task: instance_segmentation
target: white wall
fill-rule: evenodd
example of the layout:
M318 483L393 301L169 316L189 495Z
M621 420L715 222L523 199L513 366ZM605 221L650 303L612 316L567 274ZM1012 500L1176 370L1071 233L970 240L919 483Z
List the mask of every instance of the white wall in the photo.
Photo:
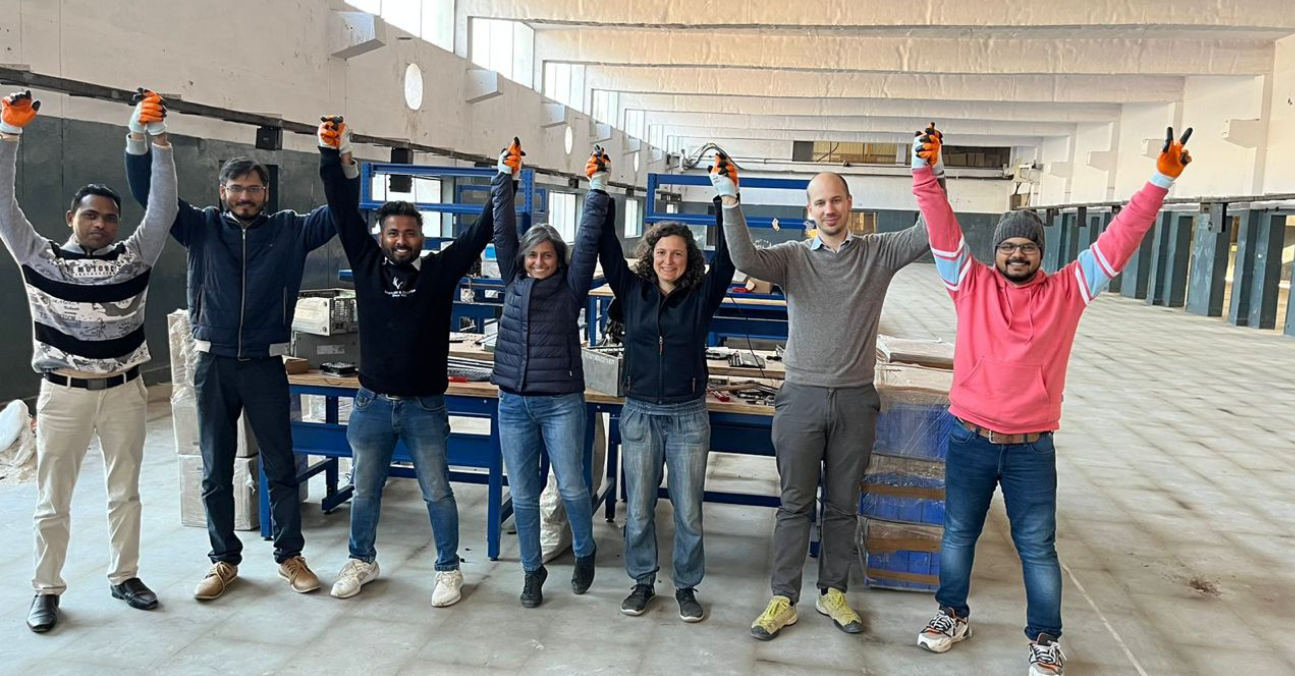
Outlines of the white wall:
M1295 171L1292 166L1292 158L1295 154L1295 35L1276 41L1267 140L1267 152L1264 177L1264 193L1295 193Z
M189 101L245 111L278 115L288 120L315 124L321 114L344 114L356 132L448 148L465 153L495 156L514 134L522 135L529 165L581 174L591 146L588 117L568 111L575 138L572 154L565 154L562 126L540 131L541 99L539 93L500 78L501 95L474 105L463 100L470 62L418 39L398 40L403 33L388 25L386 46L346 61L329 56L330 12L345 5L337 1L297 0L221 5L191 1L137 0L128 3L97 0L0 0L0 45L5 63L29 65L35 73L130 89L142 84ZM45 114L121 124L130 113L126 106L37 92ZM250 127L177 115L168 124L174 132L251 143L254 132ZM643 185L650 165L645 160L636 176L621 132L616 131L610 144L614 180ZM423 105L415 112L404 103L403 76L409 63L417 63L423 72ZM288 134L284 147L307 149L314 145L312 137ZM386 150L370 149L361 156L386 160Z
M1105 201L1111 199L1112 185L1115 175L1112 152L1118 154L1119 149L1114 144L1113 124L1103 123L1081 123L1076 126L1073 167L1071 179L1069 200L1074 202ZM1109 158L1112 162L1109 170L1099 165ZM1099 164L1094 167L1089 161Z
M1178 104L1124 104L1120 120L1117 162L1113 200L1127 199L1144 185L1155 170L1155 159L1163 142L1165 127L1174 125ZM1195 156L1198 136L1195 131L1189 144ZM1154 154L1147 156L1144 151L1148 140L1152 141ZM1200 167L1193 165L1191 172Z
M1176 182L1174 196L1251 195L1263 186L1255 186L1256 170L1262 171L1262 165L1256 166L1256 149L1235 144L1223 138L1222 129L1227 121L1265 118L1268 112L1264 96L1264 76L1256 77L1190 77L1186 79L1181 120L1174 130L1180 134L1180 126L1192 126L1195 131L1188 145L1195 161ZM1161 129L1157 137L1164 138Z

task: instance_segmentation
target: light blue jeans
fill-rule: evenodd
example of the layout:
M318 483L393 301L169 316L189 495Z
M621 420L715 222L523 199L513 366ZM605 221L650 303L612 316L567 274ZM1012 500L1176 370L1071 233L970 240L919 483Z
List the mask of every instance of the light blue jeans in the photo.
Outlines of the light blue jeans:
M357 394L347 429L347 438L352 450L354 463L353 476L354 494L351 508L350 557L371 563L376 560L375 539L380 516L382 495L397 442L402 439L412 459L420 488L427 507L437 553L436 571L458 570L459 521L456 502L450 485L447 452L450 429L444 397L440 395L392 399L361 387Z
M586 411L583 393L551 396L535 395L524 396L501 391L499 401L499 430L502 454L507 471L509 490L512 501L523 568L524 572L534 572L542 566L539 499L545 486L541 473L541 456L546 452L566 509L573 537L573 549L577 557L586 557L596 552L592 529L592 505L584 461Z
M627 398L620 419L620 434L622 441L622 461L628 504L625 532L625 556L627 573L639 584L654 585L658 569L655 512L664 466L668 471L668 487L675 523L672 578L676 589L689 589L699 585L704 575L703 512L704 487L710 441L710 425L705 398L690 402L658 405Z

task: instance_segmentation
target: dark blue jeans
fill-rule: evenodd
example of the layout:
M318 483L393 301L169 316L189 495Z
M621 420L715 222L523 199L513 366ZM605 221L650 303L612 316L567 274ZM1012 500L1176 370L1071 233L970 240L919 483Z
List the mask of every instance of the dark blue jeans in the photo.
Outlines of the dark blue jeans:
M1061 571L1055 548L1057 482L1053 434L1046 434L1033 444L996 444L955 424L951 435L946 466L946 512L940 564L940 586L935 599L943 607L951 607L961 618L969 615L968 596L976 542L982 531L991 500L997 485L1001 484L1012 538L1021 559L1027 600L1027 624L1024 632L1033 641L1043 632L1059 638L1061 634Z
M439 571L457 570L461 564L458 556L459 528L457 505L450 485L447 452L450 429L445 401L443 395L392 399L361 387L357 394L347 428L347 437L354 458L352 507L349 550L351 558L372 563L376 558L376 531L380 516L382 497L397 441L403 440L411 458L428 512L437 553L435 569Z
M527 572L534 572L542 566L539 500L544 487L541 471L541 453L546 452L555 475L573 536L573 550L577 557L586 557L596 553L592 529L592 503L585 475L584 452L586 413L583 393L552 396L538 395L523 396L501 391L499 401L499 431L502 455L506 466L523 568Z
M202 494L212 549L208 556L214 562L222 561L235 565L241 562L242 543L234 532L233 472L237 446L237 421L244 411L260 448L259 462L267 478L270 495L271 528L275 560L281 562L300 554L304 545L302 532L296 463L293 455L289 411L289 389L282 358L274 357L244 360L199 353L194 376L203 468Z

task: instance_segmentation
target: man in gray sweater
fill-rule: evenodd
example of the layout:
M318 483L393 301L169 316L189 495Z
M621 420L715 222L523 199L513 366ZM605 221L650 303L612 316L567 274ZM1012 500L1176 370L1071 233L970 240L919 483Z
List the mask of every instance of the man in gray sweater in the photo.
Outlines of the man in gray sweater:
M852 200L846 180L834 173L820 173L808 185L808 210L818 229L815 238L756 249L740 211L724 204L724 227L733 260L740 271L782 287L787 297L789 336L785 357L786 379L777 396L772 432L780 478L781 496L774 537L772 600L750 630L755 639L770 640L785 626L795 623L805 557L809 544L812 512L821 474L825 482L826 508L823 518L816 609L849 634L862 631L861 619L845 600L849 571L855 556L855 530L860 481L871 454L880 399L874 386L875 344L885 292L896 271L921 257L928 249L927 231L923 221L904 231L860 236L848 232Z

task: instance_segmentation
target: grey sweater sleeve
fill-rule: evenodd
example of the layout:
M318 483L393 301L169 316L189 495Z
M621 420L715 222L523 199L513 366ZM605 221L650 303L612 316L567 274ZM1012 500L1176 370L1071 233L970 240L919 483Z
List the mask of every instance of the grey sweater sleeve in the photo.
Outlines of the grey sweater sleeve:
M926 222L924 217L919 215L917 222L910 228L897 232L887 233L880 235L882 244L880 259L882 263L892 270L897 270L919 259L929 251L929 236Z
M747 223L738 204L723 206L723 228L731 259L738 270L761 280L784 286L787 270L786 248L780 247L757 249L752 241Z
M22 265L38 255L43 250L49 247L48 241L41 237L27 219L16 201L16 162L19 143L18 138L0 139L0 238L18 263Z
M144 216L140 225L125 243L127 248L137 251L144 262L150 266L154 265L162 252L169 231L176 218L179 208L177 196L177 181L172 146L152 146L151 187Z

